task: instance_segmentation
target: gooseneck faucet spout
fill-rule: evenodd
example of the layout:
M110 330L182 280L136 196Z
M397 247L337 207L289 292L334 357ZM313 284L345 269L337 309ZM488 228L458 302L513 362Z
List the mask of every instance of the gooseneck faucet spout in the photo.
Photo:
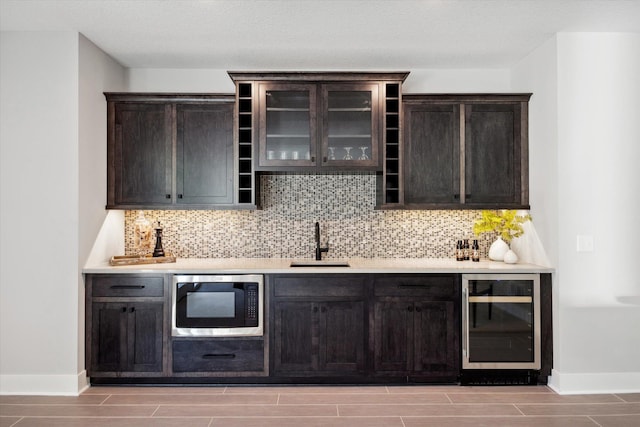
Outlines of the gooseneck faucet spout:
M315 259L318 261L322 260L322 253L324 252L328 252L329 248L327 247L321 247L320 238L320 227L319 222L315 222L315 241L316 245L315 252Z

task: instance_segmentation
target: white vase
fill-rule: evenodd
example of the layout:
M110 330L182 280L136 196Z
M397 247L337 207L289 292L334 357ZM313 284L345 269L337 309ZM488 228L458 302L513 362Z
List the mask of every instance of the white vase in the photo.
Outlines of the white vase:
M510 248L504 255L504 262L508 264L514 264L518 262L518 257L516 253L512 250Z
M491 260L496 261L504 261L504 257L506 253L510 250L506 242L503 241L501 237L498 237L496 241L491 244L488 255Z

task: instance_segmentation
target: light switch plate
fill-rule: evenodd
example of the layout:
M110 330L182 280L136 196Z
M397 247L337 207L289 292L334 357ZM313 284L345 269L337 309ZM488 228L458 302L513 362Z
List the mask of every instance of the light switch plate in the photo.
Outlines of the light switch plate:
M592 235L577 235L577 252L593 252L594 250L594 240Z

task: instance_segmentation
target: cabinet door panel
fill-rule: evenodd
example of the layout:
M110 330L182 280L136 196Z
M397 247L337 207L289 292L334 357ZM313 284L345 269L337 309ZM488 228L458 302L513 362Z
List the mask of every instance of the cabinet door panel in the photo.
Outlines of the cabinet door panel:
M115 196L117 204L170 204L172 190L171 107L159 104L116 104L115 109Z
M375 303L375 371L389 371L404 372L408 371L412 360L413 320L413 309L411 301L403 302L379 301Z
M337 84L322 84L322 165L331 166L358 166L363 167L379 165L379 129L380 123L379 114L379 89L378 84Z
M317 354L317 340L314 340L313 332L314 328L314 321L317 322L317 317L313 315L313 304L309 302L277 302L275 308L274 331L274 372L298 372L309 371L317 368L317 357L313 357L315 348Z
M177 164L177 204L233 204L233 103L214 105L180 105L176 106L177 122L177 144L176 148Z
M364 350L366 345L365 340L366 336L364 332L364 302L328 302L320 303L319 338L319 363L320 369L328 371L355 372L364 369Z
M162 372L162 353L163 309L163 303L133 303L129 305L128 314L128 370L139 372L150 371Z
M520 191L521 157L519 136L520 132L520 104L471 104L465 106L466 124L465 152L466 171L465 182L466 204L489 203L520 203Z
M415 314L415 326L413 339L415 344L415 357L413 367L414 371L427 373L433 375L452 373L456 374L459 366L459 348L454 327L459 324L456 320L454 302L423 302L416 303Z
M259 83L259 126L258 130L259 140L259 166L270 167L314 167L316 162L317 138L317 101L316 97L317 89L315 84L269 83Z
M405 176L404 185L405 203L411 204L428 203L459 203L460 184L459 113L459 105L415 105L409 104L404 107L405 121L404 129L405 133Z
M126 325L126 305L121 303L92 303L92 347L91 351L92 357L90 371L99 371L103 372L112 371L118 371L126 369L126 348L127 344Z

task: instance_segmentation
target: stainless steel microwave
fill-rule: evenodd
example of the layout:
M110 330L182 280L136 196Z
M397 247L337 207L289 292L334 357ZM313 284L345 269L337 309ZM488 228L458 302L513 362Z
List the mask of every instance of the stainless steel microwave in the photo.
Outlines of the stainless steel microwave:
M218 336L223 337L246 336L263 336L264 279L262 275L174 275L172 289L172 336Z

